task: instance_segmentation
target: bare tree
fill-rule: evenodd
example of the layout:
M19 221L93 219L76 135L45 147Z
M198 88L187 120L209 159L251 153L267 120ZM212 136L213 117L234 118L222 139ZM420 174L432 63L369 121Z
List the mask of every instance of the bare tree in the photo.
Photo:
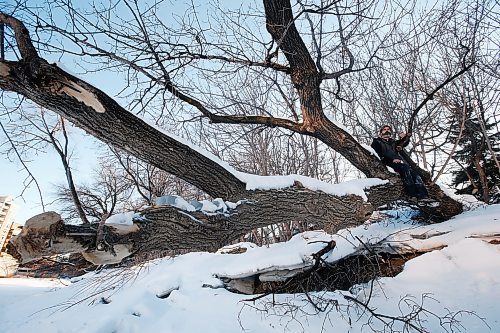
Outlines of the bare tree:
M100 222L103 217L107 217L112 215L116 212L123 212L129 206L128 202L132 193L132 188L129 183L124 181L124 177L119 175L123 170L117 168L108 161L101 161L99 168L94 171L93 179L91 185L84 185L74 186L72 190L67 186L59 186L57 193L58 200L62 205L62 212L68 220L75 220L75 218L80 217L80 212L80 208L90 220L95 223ZM79 199L80 207L75 208L73 189L76 195Z
M138 197L137 202L130 207L137 209L145 205L154 205L157 198L170 194L176 194L188 199L200 199L203 193L188 183L179 178L167 173L159 168L144 162L126 153L110 147L112 155L105 158L109 164L114 164L118 172L115 173L115 177L120 178L124 188L135 188L135 192L132 196L132 200L137 193Z
M75 185L70 165L70 161L69 140L64 120L61 116L55 128L50 128L45 118L43 109L41 115L43 128L46 132L52 146L55 149L59 156L65 172L67 184L67 194L69 194L72 202L77 212L78 216L82 222L88 224L89 221L84 210ZM60 142L56 137L55 132L60 130L63 136L63 142Z
M203 26L194 5L171 26L162 21L157 7L141 7L138 2L122 1L111 7L98 8L89 16L69 2L49 2L49 16L26 3L15 13L40 32L35 47L28 31L21 21L8 14L0 14L0 18L14 33L11 43L16 45L21 59L0 61L0 89L19 94L61 115L94 136L156 167L179 177L213 197L236 202L245 199L236 209L237 214L209 217L194 213L190 216L168 207L154 207L141 213L145 219L155 222L144 227L133 235L116 236L116 244L126 243L133 252L162 249L213 250L253 229L281 221L300 221L317 225L331 231L364 221L376 207L403 196L401 181L334 119L340 104L348 102L341 80L378 65L380 59L390 60L391 54L385 52L413 34L413 29L405 35L395 35L395 27L404 23L412 6L402 9L396 6L379 7L376 2L343 7L335 2L324 2L321 6L305 3L293 7L289 0L265 1L263 14L253 15L258 10L250 6L248 15L240 8L222 12ZM368 202L355 195L336 196L304 188L299 182L287 189L261 191L246 189L246 180L214 159L198 152L180 139L165 134L145 121L152 120L163 127L170 119L209 121L212 127L221 124L240 128L248 125L282 129L296 134L315 138L341 155L364 175L389 180L386 184L369 188ZM42 52L74 55L99 65L88 70L107 69L123 71L128 77L123 91L130 102L126 109L103 91L42 58ZM426 176L429 191L441 204L431 213L445 218L461 212L461 205L449 197ZM246 84L258 79L262 94L237 94ZM59 10L70 19L68 26L58 26L52 16ZM447 10L435 10L441 18L449 14ZM59 45L54 42L53 35L65 41ZM123 15L113 16L119 5ZM129 110L142 114L143 119L134 116ZM330 103L325 103L324 94L330 96ZM282 210L276 215L276 207L288 207ZM63 232L49 237L65 237ZM253 106L250 112L241 106ZM259 28L264 24L268 33ZM312 52L305 44L313 45ZM89 244L86 239L78 244Z

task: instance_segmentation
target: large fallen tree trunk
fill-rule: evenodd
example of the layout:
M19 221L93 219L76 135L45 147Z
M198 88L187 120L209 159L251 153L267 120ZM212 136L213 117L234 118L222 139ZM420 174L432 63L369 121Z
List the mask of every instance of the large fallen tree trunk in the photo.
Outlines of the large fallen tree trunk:
M27 30L20 21L8 15L0 14L0 21L13 28L21 57L19 61L0 60L0 89L17 93L62 116L97 138L129 153L196 186L212 196L235 202L246 199L232 214L213 217L190 215L168 207L151 208L140 213L148 222L140 225L138 230L121 235L109 229L108 234L108 259L90 259L97 263L116 262L117 258L135 253L157 250L214 250L234 240L252 229L280 222L303 221L314 224L333 232L341 228L359 224L365 221L374 208L403 197L401 182L397 176L389 172L378 159L365 149L350 135L327 119L322 111L318 75L306 58L310 57L301 47L294 53L286 53L291 66L292 81L299 91L304 121L285 128L301 133L317 137L342 154L366 175L389 180L386 184L372 187L368 190L366 203L360 196L348 195L337 196L318 191L307 190L299 184L283 189L260 191L247 190L247 183L238 174L215 159L209 157L153 127L126 110L104 92L41 58L33 46ZM41 255L59 253L64 249L75 247L74 251L96 252L93 248L96 242L96 230L85 227L66 226L58 222L40 228L32 228L28 225L24 234L18 238L18 251L26 260ZM446 218L461 212L461 205L444 194L438 187L434 186L430 192L441 204L438 208L432 209L431 213ZM289 45L287 38L296 38L292 35L280 36L286 32L274 30L268 26L273 37L283 41L282 48L286 52ZM171 81L165 83L170 90L186 102L191 101L174 88ZM266 13L272 21L278 14L266 7ZM263 121L269 122L269 126L276 126L275 117ZM287 31L291 33L295 30L293 23Z
M107 224L103 227L103 234L100 238L104 240L104 246L99 247L97 234L99 229L97 224L87 225L66 225L58 214L54 212L44 213L34 217L27 221L22 233L12 240L10 251L24 262L41 257L71 252L82 252L85 258L95 264L103 264L116 263L133 254L137 256L145 256L149 253L167 253L171 254L195 251L214 251L256 228L263 227L276 223L294 221L302 221L310 225L332 232L345 228L359 225L371 215L373 207L359 196L355 195L335 196L294 186L283 190L252 191L251 197L238 204L235 208L219 214L207 214L203 212L188 212L172 206L158 206L145 209L137 213L132 226Z
M24 263L45 256L68 253L82 253L87 260L97 265L117 263L127 257L149 258L157 254L168 255L197 251L215 251L255 229L273 224L292 221L301 221L312 227L334 233L339 230L360 225L370 217L374 209L370 202L384 202L388 193L396 195L391 200L397 200L397 191L385 192L395 186L388 183L371 186L366 188L368 202L358 195L350 194L339 196L307 189L297 182L294 186L279 190L255 191L246 192L248 198L240 202L233 208L217 214L183 210L173 206L164 205L148 208L137 212L132 225L114 224L106 224L100 229L98 223L87 225L65 225L60 215L54 212L40 214L27 221L21 234L13 239L8 251Z

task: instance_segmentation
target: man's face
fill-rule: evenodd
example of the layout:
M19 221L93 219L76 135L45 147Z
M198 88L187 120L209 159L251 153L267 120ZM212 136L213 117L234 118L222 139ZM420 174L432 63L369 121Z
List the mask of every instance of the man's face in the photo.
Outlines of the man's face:
M380 136L383 138L390 138L392 135L392 130L389 126L384 126L380 132Z

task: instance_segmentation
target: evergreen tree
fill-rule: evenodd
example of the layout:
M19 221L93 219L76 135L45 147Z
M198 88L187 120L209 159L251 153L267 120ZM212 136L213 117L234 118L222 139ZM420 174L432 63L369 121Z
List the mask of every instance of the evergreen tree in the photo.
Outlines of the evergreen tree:
M457 189L456 194L472 194L479 200L489 203L495 203L500 202L500 173L486 141L485 135L477 117L472 117L473 112L469 109L467 113L469 118L464 122L464 126L461 138L459 142L461 149L457 150L453 158L459 166L459 169L452 172L453 176L452 185ZM500 133L496 131L496 125L488 120L484 121L486 133L491 144L494 154L500 159ZM451 140L456 140L460 129L460 124L456 123L452 128Z

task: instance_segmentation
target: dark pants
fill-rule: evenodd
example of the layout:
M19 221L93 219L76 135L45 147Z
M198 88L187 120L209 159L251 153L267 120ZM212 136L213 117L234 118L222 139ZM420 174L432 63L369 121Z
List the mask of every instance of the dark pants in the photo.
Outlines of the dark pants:
M404 163L392 163L391 166L395 171L399 173L401 177L406 191L408 195L412 197L416 197L420 199L428 197L428 193L419 174L408 165Z

